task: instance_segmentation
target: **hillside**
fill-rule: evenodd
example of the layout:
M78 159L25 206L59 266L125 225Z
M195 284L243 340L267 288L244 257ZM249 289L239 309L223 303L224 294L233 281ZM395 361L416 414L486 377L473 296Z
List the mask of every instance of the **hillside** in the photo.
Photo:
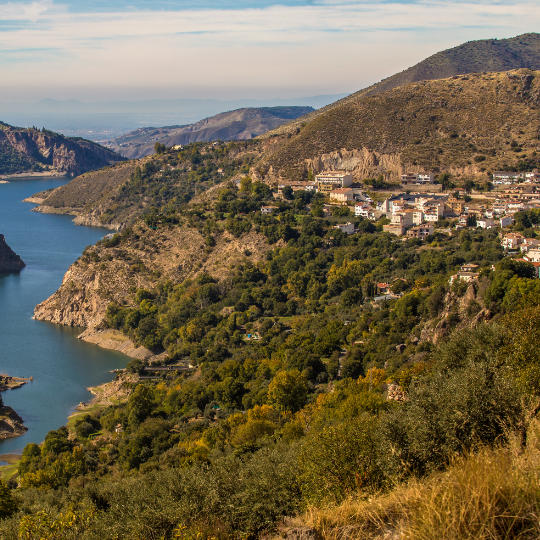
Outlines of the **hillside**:
M381 231L382 226L341 212L318 218L322 195L300 191L290 199L275 201L267 185L243 179L238 185L225 181L177 208L165 203L154 213L87 249L67 273L59 291L35 309L36 318L72 326L87 326L82 338L110 347L128 340L154 353L153 359L137 356L113 385L122 392L90 404L64 427L49 433L43 445L28 445L20 462L14 508L0 524L1 538L38 537L53 527L58 538L268 538L285 518L301 515L309 507L314 517L300 516L284 534L286 538L316 537L328 527L339 536L350 524L355 532L372 525L344 512L379 494L398 501L408 483L420 482L420 494L428 503L439 473L449 486L455 477L449 465L481 448L486 450L475 462L513 440L537 445L529 426L538 403L540 286L532 265L506 258L497 230L441 228L424 240L399 238ZM508 534L523 531L522 538L536 538L538 530L535 501L537 475L502 459L518 473L501 483L493 472L483 483L496 492L495 530ZM384 506L374 517L383 533L395 531L414 510L414 492L400 507ZM478 279L471 283L448 280L465 263L478 264ZM463 489L445 491L464 507L475 493L472 479ZM376 300L379 282L392 283L392 295L384 301ZM333 227L346 219L355 223L357 233L346 235ZM428 537L466 539L468 527L448 535L438 535L443 525ZM329 510L354 500L337 516ZM273 214L262 214L260 206L274 204ZM487 478L480 469L473 482ZM453 509L444 520L462 515ZM480 502L493 500L485 492Z
M156 128L150 127L142 128L119 137L107 145L113 150L128 158L140 158L153 153L155 143L159 142L169 147L176 145L183 145L195 142L204 142L216 140L244 140L253 138L277 127L291 120L313 111L313 107L297 106L289 107L275 107L245 108L219 114L189 125L160 127Z
M98 169L124 159L116 153L93 142L79 138L69 138L50 131L31 128L18 128L0 122L0 175L5 175L37 172L68 175L74 176L90 170Z
M333 108L355 100L359 97L365 95L376 95L400 86L425 80L441 79L463 74L474 73L507 71L523 68L534 70L540 69L540 33L528 33L506 39L493 39L470 41L453 48L441 51L423 60L417 64L403 71L386 78L381 81L314 112L308 115L307 119L313 119ZM291 122L278 131L287 132L293 132L301 122Z
M74 215L76 224L104 226L113 229L120 229L155 208L165 207L176 209L213 186L248 173L251 166L260 156L257 143L252 140L223 143L195 143L180 151L172 151L122 163L96 171L89 172L75 178L70 182L53 190L35 194L26 201L39 204L35 211L42 212Z
M444 171L461 176L486 176L486 172L499 169L537 167L540 163L538 134L540 127L540 72L523 69L510 72L461 75L445 79L420 82L392 89L376 95L357 94L340 102L297 127L294 134L290 133L286 136L275 134L265 139L274 148L268 152L264 165L259 170L262 177L277 179L281 176L301 178L312 168L316 172L325 168L343 168L352 171L357 179L380 174L395 181L399 174L408 171Z

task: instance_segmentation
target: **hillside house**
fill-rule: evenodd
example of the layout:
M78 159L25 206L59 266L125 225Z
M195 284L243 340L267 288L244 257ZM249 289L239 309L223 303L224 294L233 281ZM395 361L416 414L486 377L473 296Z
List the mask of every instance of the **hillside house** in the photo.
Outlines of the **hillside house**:
M478 265L469 263L461 266L460 271L456 274L450 277L450 284L457 280L464 281L469 283L478 279L479 275L478 271L479 267Z
M502 247L506 250L516 250L522 243L524 239L523 235L519 233L506 233L502 238L501 243Z
M403 185L412 184L432 184L435 179L434 175L431 173L407 173L401 175L400 180Z
M404 230L414 225L413 218L415 211L412 209L405 209L397 213L392 214L391 219L391 224L394 225L401 226Z
M274 212L278 210L278 207L276 206L261 206L260 213L266 215L270 215L274 213Z
M434 232L434 226L429 223L418 225L408 230L406 234L407 238L415 238L423 240Z
M453 215L459 216L463 211L464 209L464 201L453 196L452 196L447 199L446 203L451 211Z
M540 171L536 170L531 171L527 172L524 175L525 182L532 183L540 183Z
M484 229L489 229L494 227L495 226L495 222L493 219L489 218L480 218L482 219L477 219L477 227Z
M354 193L353 189L349 188L339 188L331 191L329 195L330 200L338 202L342 204L346 204L346 203L354 200Z
M493 184L495 185L512 184L517 182L524 177L524 173L517 172L511 171L495 171L493 174Z
M533 238L523 238L523 239L519 247L522 253L525 253L532 249L536 249L540 248L540 240Z
M333 228L341 231L346 234L352 234L355 232L355 228L353 223L347 222L349 223L335 225Z
M529 249L523 258L530 262L536 263L540 262L540 250L539 248L535 248L533 249Z
M317 174L315 180L317 191L324 193L329 193L336 189L350 187L352 184L352 174L342 171L328 171Z
M376 291L378 295L386 295L391 293L391 285L385 282L381 282L376 284Z

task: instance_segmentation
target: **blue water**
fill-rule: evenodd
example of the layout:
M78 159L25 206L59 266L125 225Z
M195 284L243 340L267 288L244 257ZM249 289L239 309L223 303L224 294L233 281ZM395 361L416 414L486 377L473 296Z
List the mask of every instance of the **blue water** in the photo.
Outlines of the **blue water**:
M44 300L58 288L66 271L88 245L95 243L108 232L102 229L74 226L70 217L40 214L31 212L32 205L21 201L31 194L66 183L65 179L26 179L0 185L0 233L4 234L8 245L21 256L27 266L19 275L0 276L0 372L19 377L33 377L34 381L21 388L3 393L2 399L21 416L29 430L24 436L0 442L0 454L21 451L28 442L41 442L48 431L65 424L67 417L78 403L88 400L90 395L86 388L111 379L110 370L126 366L127 358L121 354L104 350L76 339L77 331L34 320L32 316L35 305Z

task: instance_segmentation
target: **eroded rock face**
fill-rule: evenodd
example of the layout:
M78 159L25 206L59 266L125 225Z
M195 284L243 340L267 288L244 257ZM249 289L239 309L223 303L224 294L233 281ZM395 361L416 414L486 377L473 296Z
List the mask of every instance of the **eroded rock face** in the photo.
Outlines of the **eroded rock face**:
M25 267L25 263L22 260L6 243L4 235L0 234L0 274L15 273L20 271Z
M12 409L4 405L1 396L0 398L0 440L17 437L25 433L27 429L23 424L22 418Z
M53 132L27 128L16 128L0 122L0 153L11 157L10 164L0 168L0 174L21 173L31 171L48 171L62 174L77 175L85 172L103 167L124 159L112 151L94 142L79 138L69 138Z
M204 237L195 229L187 227L165 227L155 231L141 225L133 228L131 233L114 246L108 247L106 243L101 243L88 249L68 270L58 291L35 308L34 315L36 319L67 326L86 328L92 330L100 327L105 317L108 305L113 302L123 305L131 305L135 291L140 288L153 289L158 278L179 283L188 278L193 278L205 271L219 280L225 278L230 268L244 260L246 251L251 253L250 259L255 262L262 260L271 247L263 236L252 231L238 239L226 232L216 237L216 245L211 248L205 245Z

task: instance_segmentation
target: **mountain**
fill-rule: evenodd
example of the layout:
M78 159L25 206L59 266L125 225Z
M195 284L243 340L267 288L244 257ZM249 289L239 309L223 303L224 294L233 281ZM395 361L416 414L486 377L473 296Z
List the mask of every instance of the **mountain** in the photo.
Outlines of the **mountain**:
M0 274L20 272L25 266L25 264L19 256L13 252L13 251L6 243L4 235L0 234Z
M0 122L0 175L40 172L47 172L55 174L77 175L90 170L101 168L124 159L114 152L96 143L80 138L69 138L57 133L46 130L39 130L35 128L19 128Z
M493 39L470 41L453 48L438 52L408 69L384 79L379 82L313 112L307 118L312 119L335 107L354 101L363 95L376 95L400 86L425 80L431 80L447 78L458 75L473 73L506 71L524 68L535 70L540 69L540 33L529 33L506 39ZM292 132L301 121L289 123L284 127L284 131Z
M533 168L539 166L538 135L540 128L540 71L523 69L504 72L457 75L449 78L417 82L375 94L357 93L308 118L293 128L269 133L262 137L268 147L267 155L258 169L261 179L304 178L311 169L316 172L326 168L350 169L358 180L381 173L388 179L396 179L405 171L422 171L447 172L460 176L482 176L487 179L487 172L504 168Z
M405 84L426 80L446 78L457 75L470 73L507 71L521 68L540 69L540 33L529 33L506 39L493 39L470 41L453 48L439 52L403 71L385 79L360 92L368 95L377 94Z
M244 108L222 113L202 120L193 124L181 126L149 127L139 129L117 138L108 145L112 149L128 158L139 158L153 153L155 143L159 142L168 146L183 145L195 142L203 142L215 140L243 140L253 138L277 127L292 119L305 115L313 111L313 107L303 106L277 107Z

